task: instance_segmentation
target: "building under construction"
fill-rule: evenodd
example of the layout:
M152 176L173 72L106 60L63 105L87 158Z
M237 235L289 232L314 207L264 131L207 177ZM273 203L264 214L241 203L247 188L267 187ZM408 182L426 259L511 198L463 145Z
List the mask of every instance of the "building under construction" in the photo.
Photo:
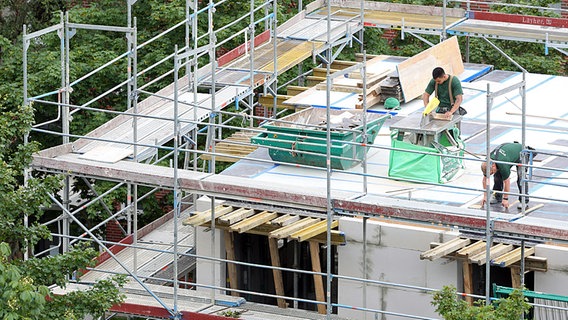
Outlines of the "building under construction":
M227 26L214 25L215 10L229 1L202 3L187 0L186 19L144 43L137 43L135 18L130 15L135 1L128 1L128 24L124 27L78 24L68 15L53 27L24 35L24 62L28 43L56 31L62 36L62 86L31 97L27 90L28 65L24 63L24 103L59 110L62 132L48 131L40 123L32 130L61 137L62 144L34 155L33 170L66 175L62 201L52 198L62 214L52 222L58 251L66 251L79 240L93 241L102 249L98 265L64 289L52 287L55 293L87 289L92 283L115 274L127 274L126 303L114 307L109 314L150 319L210 319L237 314L244 319L437 319L431 293L453 284L467 301L494 298L512 288L527 287L534 319L567 319L568 241L568 135L564 102L568 100L568 77L529 73L491 41L497 39L543 44L543 51L554 50L566 55L568 44L568 20L475 11L483 1L454 1L441 7L396 4L374 1L316 0L300 6L298 14L286 22L276 22L277 0L250 1L251 9L238 21L249 21L248 27L230 37L244 37L241 45L219 57L216 50L228 40L217 38ZM478 206L484 194L480 165L495 146L516 140L523 145L525 173L519 174L531 192L511 187L510 199L531 197L529 206ZM69 46L73 32L114 31L128 35L125 54L76 79L70 79ZM412 57L370 55L362 50L354 62L336 59L345 46L363 46L365 28L392 29L430 44L430 48ZM436 65L462 80L465 114L446 120L425 112L421 96ZM107 220L89 229L76 216L102 199L105 193L87 202L73 196L70 185L78 179L108 181L128 191L121 210L109 211ZM173 79L170 84L154 92L148 91L154 80L140 86L137 79L149 70L138 70L137 63L156 40L179 28L186 30L186 43L172 44L172 54L161 61L173 62L174 68L154 81ZM121 59L128 59L128 79L83 105L71 105L72 87ZM89 104L121 89L128 109L85 136L70 131L73 114L93 110ZM483 39L518 67L518 71L496 70L490 65L464 63L458 43L459 37ZM151 224L138 228L139 201L165 189L173 193L173 210ZM122 240L115 242L95 237L96 229L118 222L125 226ZM297 67L299 76L289 83L279 83L280 74ZM208 21L208 34L198 34L197 19ZM430 43L423 35L439 35L440 43ZM220 173L215 173L218 163L233 163ZM318 66L304 71L303 62L312 61ZM138 186L151 187L148 194L140 194ZM228 124L235 118L244 124L238 127ZM398 101L395 107L387 105L387 99ZM56 104L49 96L60 96Z

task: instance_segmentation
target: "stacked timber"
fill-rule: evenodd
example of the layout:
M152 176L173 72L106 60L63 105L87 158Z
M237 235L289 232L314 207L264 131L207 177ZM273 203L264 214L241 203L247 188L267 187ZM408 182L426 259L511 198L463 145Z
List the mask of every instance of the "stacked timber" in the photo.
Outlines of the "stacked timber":
M366 100L367 106L372 106L380 102L381 98L381 91L380 84L392 70L385 70L374 73L367 72L366 77L366 84L360 72L352 72L346 75L346 77L340 78L335 78L330 89L337 92L343 92L358 93L358 101L355 106L358 109L363 108L363 94L366 94ZM315 86L317 90L326 90L326 82L320 82ZM367 90L363 90L365 86Z
M380 83L380 87L381 97L380 102L383 102L390 97L394 97L400 102L404 101L403 97L400 82L398 76L394 75L390 75L386 78Z
M242 158L246 157L247 155L256 150L259 146L250 144L251 138L259 133L251 131L237 131L230 136L222 140L216 140L215 151L216 155L214 160L221 162L236 162ZM212 158L211 154L205 153L200 156L202 160L211 160ZM263 128L255 128L260 130Z

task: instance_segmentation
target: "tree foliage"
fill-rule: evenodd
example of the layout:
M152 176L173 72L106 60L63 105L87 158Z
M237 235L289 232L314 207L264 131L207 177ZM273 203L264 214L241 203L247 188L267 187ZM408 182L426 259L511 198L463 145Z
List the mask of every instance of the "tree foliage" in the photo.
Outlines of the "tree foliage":
M24 183L22 175L31 162L32 153L38 150L38 142L23 143L22 139L29 131L34 120L33 107L24 105L16 110L4 110L0 115L0 319L82 319L86 314L101 315L113 305L122 301L125 297L119 292L119 288L124 282L124 277L116 277L95 284L91 290L60 296L56 296L50 293L48 287L53 284L64 287L68 280L68 276L93 264L98 252L91 247L80 246L67 253L53 257L22 260L24 252L31 248L40 240L50 237L49 230L39 222L44 212L43 208L47 207L52 203L48 194L54 194L61 188L61 180L60 176L31 177ZM3 108L2 97L0 97L0 108Z
M456 287L450 286L446 286L441 291L434 293L432 303L436 308L436 312L447 320L516 320L521 318L521 315L528 313L531 307L527 300L523 295L521 290L517 289L512 292L508 298L500 299L496 301L492 304L486 305L484 300L477 300L472 307L465 301L458 298Z
M530 73L535 73L568 76L568 64L564 54L552 49L547 50L545 44L508 40L490 39L490 41ZM463 37L458 37L463 60L468 62L475 63L493 65L495 70L503 70L520 71L518 67L483 39L474 37L469 38ZM495 4L490 6L490 11L504 13L553 17L559 17L558 13L553 10L542 10L537 7L546 8L553 4L558 4L559 0L528 0L522 1L512 0L498 1L501 5ZM388 54L402 56L412 56L430 47L417 38L406 35L405 39L395 38L391 44L391 48L396 50L375 51L369 48L367 53ZM442 6L443 1L439 0L384 0L380 2L388 2L409 4ZM440 37L436 35L420 35L425 39L434 44L440 42ZM461 3L448 1L448 7L459 7ZM469 57L466 53L469 45Z
M76 291L63 295L55 295L50 292L48 286L54 283L64 287L67 282L65 277L67 272L93 264L93 257L98 254L92 249L74 250L66 254L44 259L32 259L24 261L10 259L11 252L8 243L0 242L0 309L0 319L18 319L41 320L64 319L84 319L88 314L99 318L114 305L123 302L125 296L118 290L124 283L124 277L116 276L106 280L102 280L94 284L91 289L84 291Z

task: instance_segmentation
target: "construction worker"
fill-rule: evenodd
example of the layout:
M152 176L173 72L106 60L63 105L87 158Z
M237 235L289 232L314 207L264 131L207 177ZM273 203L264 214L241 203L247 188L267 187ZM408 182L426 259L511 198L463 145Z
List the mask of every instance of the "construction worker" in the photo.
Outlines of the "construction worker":
M462 115L466 114L465 109L459 107L463 100L463 91L460 80L457 77L446 74L443 68L437 67L432 70L432 78L429 82L422 96L425 108L428 104L433 92L440 102L436 112L445 114L446 118L451 119L452 115L457 112Z
M490 154L491 164L489 175L494 175L494 185L492 189L494 192L490 200L490 204L494 204L501 203L505 209L509 207L510 178L510 174L513 163L517 163L517 186L520 194L523 192L528 195L528 184L525 180L524 186L524 190L521 187L521 182L523 179L523 172L527 171L522 169L522 162L521 153L523 149L523 145L517 142L511 143L504 143L495 148ZM483 188L486 189L491 179L485 176L487 171L487 162L481 163L481 169L483 173ZM522 209L522 196L519 195L519 200L518 209ZM484 193L481 204L482 208L486 202L486 193ZM528 196L523 197L526 205L529 201ZM532 147L526 147L530 150L534 150ZM508 162L506 163L496 163L498 162Z

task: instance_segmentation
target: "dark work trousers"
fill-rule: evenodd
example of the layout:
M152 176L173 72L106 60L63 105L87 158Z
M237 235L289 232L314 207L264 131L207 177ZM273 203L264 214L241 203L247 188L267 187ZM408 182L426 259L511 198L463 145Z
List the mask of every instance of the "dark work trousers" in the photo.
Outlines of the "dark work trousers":
M498 169L494 176L494 185L492 190L497 191L503 191L503 179ZM523 178L523 169L519 166L517 166L517 181L518 193L521 194L523 190L521 188L521 182ZM495 198L502 202L503 194L499 193L495 193ZM525 188L524 190L525 194L528 194L528 183L526 180L524 184ZM529 203L529 197L525 195L525 203ZM522 197L520 196L518 197L520 203L522 201ZM526 172L526 167L524 171Z

